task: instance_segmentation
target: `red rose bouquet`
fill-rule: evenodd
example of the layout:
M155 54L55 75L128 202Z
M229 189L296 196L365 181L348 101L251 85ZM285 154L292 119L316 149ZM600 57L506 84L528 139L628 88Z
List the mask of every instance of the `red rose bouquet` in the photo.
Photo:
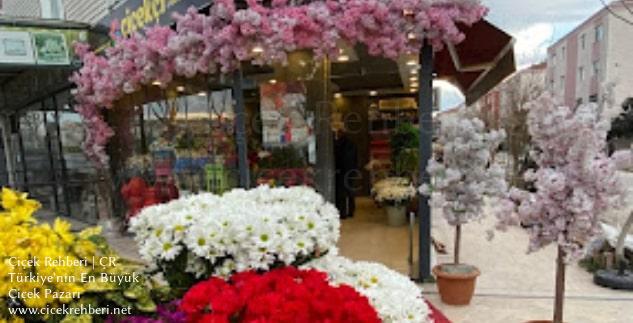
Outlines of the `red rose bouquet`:
M212 278L194 285L185 295L180 305L180 310L186 314L188 322L236 322L259 323L328 322L332 323L341 322L378 323L380 320L376 311L370 304L369 300L348 285L331 286L328 282L326 273L314 270L302 270L292 267L287 267L260 274L253 271L236 274L228 281L217 278Z

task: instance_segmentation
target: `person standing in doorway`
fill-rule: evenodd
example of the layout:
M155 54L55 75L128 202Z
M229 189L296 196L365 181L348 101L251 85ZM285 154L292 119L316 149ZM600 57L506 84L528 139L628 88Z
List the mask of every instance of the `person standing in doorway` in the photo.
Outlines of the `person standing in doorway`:
M339 127L334 130L335 143L334 141L335 164L336 204L342 219L354 217L355 203L354 184L352 180L358 172L358 168L357 149L355 144L350 140L345 131L344 127Z

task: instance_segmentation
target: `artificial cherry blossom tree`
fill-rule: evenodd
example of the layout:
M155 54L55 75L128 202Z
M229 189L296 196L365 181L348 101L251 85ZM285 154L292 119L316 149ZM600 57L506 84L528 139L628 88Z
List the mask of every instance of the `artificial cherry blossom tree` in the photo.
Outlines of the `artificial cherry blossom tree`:
M505 138L505 131L494 131L486 132L484 123L477 118L467 119L446 118L441 124L439 143L443 148L442 161L431 160L428 167L429 174L433 177L434 181L431 187L421 186L421 192L427 195L431 194L434 206L442 208L444 216L450 225L455 226L454 265L460 265L460 254L461 232L462 225L481 218L483 214L484 196L502 197L507 190L507 186L503 169L499 165L492 163L492 154Z
M528 252L534 252L554 243L558 245L554 323L562 323L565 274L566 263L582 256L586 246L600 231L599 219L604 212L620 204L623 192L616 177L616 162L606 155L606 137L610 122L598 118L598 106L594 104L580 106L575 109L559 105L549 94L545 94L529 103L527 123L533 146L532 156L538 168L530 170L525 174L525 180L534 184L534 191L528 191L512 188L497 215L499 219L498 228L503 230L510 225L524 225L530 234L530 242Z

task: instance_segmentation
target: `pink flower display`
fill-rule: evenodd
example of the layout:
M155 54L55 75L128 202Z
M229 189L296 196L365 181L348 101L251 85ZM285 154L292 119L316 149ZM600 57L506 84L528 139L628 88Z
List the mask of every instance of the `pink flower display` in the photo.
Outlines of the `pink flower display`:
M138 34L128 38L115 38L114 46L106 50L105 56L98 56L81 43L75 49L84 66L70 78L78 86L75 92L76 108L82 117L88 134L84 146L87 155L100 166L105 166L108 161L105 146L114 133L103 119L101 110L112 108L117 100L155 81L166 87L174 77L193 77L200 74L229 73L240 67L240 62L250 62L254 64L286 64L288 53L298 50L309 50L318 58L338 56L338 45L342 42L352 45L361 44L366 45L370 54L394 59L402 55L418 52L424 39L428 40L436 50L441 50L446 43L456 44L464 40L464 34L458 29L458 25L472 25L481 19L488 11L478 0L322 0L292 5L286 0L275 0L269 8L257 0L247 0L248 8L237 10L233 0L216 0L207 15L200 14L193 6L184 15L175 14L176 28L156 26L147 28L143 35Z
M503 230L509 225L523 224L528 227L530 238L529 252L536 251L552 243L557 243L569 260L576 259L582 256L586 244L600 232L599 218L604 212L619 205L623 196L622 188L616 176L617 164L622 159L619 155L609 158L606 154L606 138L609 127L609 121L598 119L595 105L584 105L574 109L560 105L547 93L529 104L528 127L536 150L531 154L539 168L525 173L525 179L534 184L534 190L526 191L512 188L498 213L499 222L498 227Z

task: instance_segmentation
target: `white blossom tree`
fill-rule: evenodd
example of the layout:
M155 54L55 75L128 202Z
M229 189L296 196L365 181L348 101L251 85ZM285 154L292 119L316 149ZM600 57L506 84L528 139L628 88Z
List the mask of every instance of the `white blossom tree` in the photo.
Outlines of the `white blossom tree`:
M527 123L533 146L532 157L539 168L526 172L525 180L534 184L534 191L529 191L513 188L497 214L499 219L498 228L504 230L507 226L521 224L527 227L530 237L529 252L537 251L553 243L558 245L554 323L561 323L563 319L563 305L566 263L582 256L586 246L600 231L599 219L606 210L620 205L623 197L623 191L616 176L617 167L614 159L608 157L606 153L606 138L609 127L609 122L598 117L598 106L594 104L582 105L574 109L559 105L550 94L545 94L529 103Z
M480 218L484 215L483 210L485 196L501 196L507 191L507 185L503 168L496 164L492 164L492 152L496 150L505 137L505 133L501 131L494 131L486 132L484 123L477 118L467 119L448 118L442 121L438 143L443 147L442 161L431 160L427 169L434 180L432 187L422 186L420 190L422 194L431 195L434 206L442 208L444 216L449 224L455 226L454 265L460 265L461 229L463 225Z

